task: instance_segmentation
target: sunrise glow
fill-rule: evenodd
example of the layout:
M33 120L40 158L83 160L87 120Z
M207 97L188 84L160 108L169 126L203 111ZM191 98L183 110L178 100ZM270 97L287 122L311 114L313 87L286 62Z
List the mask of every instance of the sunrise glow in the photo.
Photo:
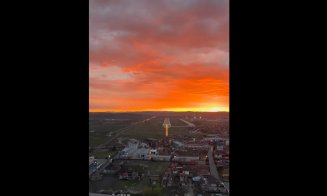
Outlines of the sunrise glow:
M191 1L169 0L137 0L101 1L91 0L90 4L89 75L89 112L160 111L206 111L210 112L229 111L229 35L228 0L197 0Z

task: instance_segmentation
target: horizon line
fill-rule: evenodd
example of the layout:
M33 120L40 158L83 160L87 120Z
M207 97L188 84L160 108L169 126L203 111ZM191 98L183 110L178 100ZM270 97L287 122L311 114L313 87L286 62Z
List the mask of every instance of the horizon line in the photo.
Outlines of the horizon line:
M155 111L148 110L150 111L89 111L89 113L128 113L143 112L177 112L175 113L182 112L198 112L213 113L218 113L220 112L229 113L229 111L167 111L169 110L165 111L159 111L159 110L157 111L153 110Z

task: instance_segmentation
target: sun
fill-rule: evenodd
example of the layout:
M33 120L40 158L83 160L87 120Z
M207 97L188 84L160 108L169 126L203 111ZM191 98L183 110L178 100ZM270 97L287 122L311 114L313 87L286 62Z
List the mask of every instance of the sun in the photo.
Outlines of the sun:
M213 108L209 108L208 111L213 112L217 112L222 111L221 108L217 107L211 107Z

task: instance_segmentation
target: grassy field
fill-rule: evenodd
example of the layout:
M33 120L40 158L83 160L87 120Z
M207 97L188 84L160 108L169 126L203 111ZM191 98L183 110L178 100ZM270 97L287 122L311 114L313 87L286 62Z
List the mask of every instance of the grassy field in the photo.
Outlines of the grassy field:
M95 120L90 120L89 125L89 131L90 129L89 136L89 146L92 147L98 146L106 141L112 137L108 135L114 135L119 130L131 124L136 121L127 120L117 121Z
M144 123L138 124L132 127L121 136L128 137L139 139L143 139L151 137L152 138L162 138L164 135L164 129L162 125L164 120L164 117L158 117ZM172 136L182 134L188 134L188 128L186 127L173 127L169 129L169 135ZM176 125L179 120L182 126L186 124L182 122L177 118L170 118L171 124L176 123Z
M170 122L172 126L185 126L188 125L179 119L181 118L176 117L172 117L174 118L170 118Z
M105 142L108 138L106 135L106 133L99 133L95 132L93 133L89 133L89 145L90 147L94 147Z
M142 168L144 168L143 172L148 173L149 171L149 174L154 175L161 175L168 167L170 163L168 162L159 162L153 161L155 162L150 161L136 160L130 161L132 160L128 161L127 160L127 164L129 168L133 168L137 170L142 170Z
M151 162L151 164L150 164L148 169L150 169L148 170L155 174L162 174L168 167L170 163L168 162Z
M217 133L225 137L228 137L229 133L229 122L228 120L220 121L212 121L200 120L196 120L191 123L194 123L197 127L202 128L203 128L204 131L202 132L207 133L213 133L217 134Z
M119 132L119 130L132 124L133 123L149 118L152 115L141 113L89 113L89 145L90 147L94 147L104 143L105 142L115 135L115 134Z
M144 166L145 169L144 170L145 173L149 172L149 174L156 175L162 175L163 172L168 168L169 164L169 162L159 162L139 161L130 161L129 164L131 164L131 167L135 166L142 167ZM121 180L117 181L113 187L117 188L130 187L134 187L138 189L139 190L143 190L146 189L147 191L150 186L147 178L144 179L140 181L136 180Z
M132 127L121 135L123 137L127 137L139 139L144 139L149 137L156 138L162 138L164 135L164 130L162 126L165 117L169 117L172 126L185 126L186 124L178 119L183 118L186 116L200 116L213 118L213 117L221 115L226 115L229 113L192 113L161 112L144 113L89 113L89 146L94 147L104 143L116 134L119 134L120 130L121 129L130 125L133 123L143 121L141 120L147 119L153 116L157 116L157 117L146 122L138 124ZM211 121L196 120L193 123L200 127L208 128L208 132L216 132L216 130L222 130L218 132L227 132L229 127L228 128L228 123L219 123ZM189 128L185 127L171 127L169 130L169 136L172 136L189 134Z
M130 190L142 192L149 194L156 195L161 192L161 187L159 186L160 182L157 182L156 186L154 184L153 191L148 177L145 178L140 180L119 180L117 176L111 176L109 181L105 182L99 182L102 184L96 189L111 190L125 190L129 189ZM169 164L169 162L159 162L141 161L137 161L133 160L135 161L129 161L127 162L128 168L136 169L134 170L136 171L140 171L145 173L145 175L148 175L148 173L154 175L162 175L164 171L168 168ZM97 182L93 182L90 184L94 184Z
M143 190L143 194L146 196L159 196L164 195L163 190L162 192L162 187L158 184L157 184L152 187L148 187Z
M95 151L91 154L90 155L90 156L94 156L97 159L104 159L108 157L110 155L112 157L114 157L118 152L118 150L114 151L106 149L103 149Z

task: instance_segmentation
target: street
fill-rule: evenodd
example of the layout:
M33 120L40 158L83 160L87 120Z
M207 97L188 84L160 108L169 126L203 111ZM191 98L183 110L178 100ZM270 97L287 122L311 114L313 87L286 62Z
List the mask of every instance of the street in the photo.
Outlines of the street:
M212 149L210 148L208 152L208 157L209 161L210 171L211 175L216 178L219 182L220 183L222 182L220 178L215 164L214 161L212 153Z

